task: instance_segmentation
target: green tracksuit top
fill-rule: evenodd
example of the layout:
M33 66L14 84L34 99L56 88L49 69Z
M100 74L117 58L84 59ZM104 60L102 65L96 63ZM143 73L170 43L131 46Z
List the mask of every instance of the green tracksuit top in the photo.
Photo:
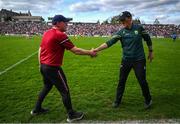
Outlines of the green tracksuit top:
M145 40L148 46L152 46L152 42L150 37L149 35L144 28L140 25L138 25L132 24L131 29L124 28L119 31L108 41L106 43L108 46L109 47L116 43L119 39L121 42L122 47L123 51L123 54L122 59L128 61L136 61L140 60L145 59L145 55L142 41L142 37Z

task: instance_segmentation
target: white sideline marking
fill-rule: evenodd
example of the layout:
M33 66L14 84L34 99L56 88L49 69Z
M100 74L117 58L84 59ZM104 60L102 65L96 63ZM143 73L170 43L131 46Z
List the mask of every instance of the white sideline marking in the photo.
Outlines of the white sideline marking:
M98 124L157 124L161 123L164 124L168 124L172 123L174 124L178 124L180 123L180 119L156 119L142 120L127 120L113 121L104 121L96 120L98 121L94 120L83 120L83 119L79 121L83 124L87 123L91 124L95 123L96 124L100 123ZM62 123L65 121L63 120L61 123Z
M38 53L38 51L35 52L23 59L12 65L4 70L5 71L0 72L0 76L1 75L4 73L5 73L18 65L27 60L31 57Z

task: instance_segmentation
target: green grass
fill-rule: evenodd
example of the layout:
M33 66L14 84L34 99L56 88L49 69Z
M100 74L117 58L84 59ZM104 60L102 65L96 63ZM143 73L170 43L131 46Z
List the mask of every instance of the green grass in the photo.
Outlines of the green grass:
M114 99L118 80L120 61L121 63L121 47L118 43L108 49L101 52L97 58L91 58L87 56L77 56L68 51L65 53L63 69L67 77L72 99L72 102L75 109L82 111L86 113L85 121L109 121L132 120L159 119L180 119L180 42L179 38L175 43L170 39L153 39L154 53L155 58L152 63L147 62L147 78L153 98L153 107L149 110L143 110L143 99L139 85L132 70L126 83L126 87L121 107L117 109L113 109L111 106ZM43 106L49 108L50 112L46 114L33 117L30 114L31 109L33 108L38 94L42 86L42 80L38 68L37 54L28 60L24 62L0 76L0 122L27 122L31 123L36 122L46 122L50 123L66 122L66 112L59 94L57 90L53 88L44 101ZM39 37L33 37L31 40L23 37L14 37L0 36L0 71L4 71L3 70L38 50L41 38ZM83 37L76 39L71 38L76 46L89 49L92 47L96 47L110 38ZM147 52L147 48L145 44L145 49Z

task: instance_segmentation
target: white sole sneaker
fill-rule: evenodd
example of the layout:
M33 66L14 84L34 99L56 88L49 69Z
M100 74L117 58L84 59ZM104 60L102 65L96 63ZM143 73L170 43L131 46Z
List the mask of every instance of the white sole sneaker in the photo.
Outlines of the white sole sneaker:
M145 105L145 109L146 109L150 108L152 104L152 99L148 105L146 103Z
M72 123L70 122L81 120L84 116L84 114L82 114L79 118L75 118L73 119L67 118L67 122Z
M31 110L30 114L33 116L46 113L50 110L46 109L43 109L43 112L42 110L38 112L34 112L34 110Z
M37 115L37 113L34 113L33 110L29 113L33 116Z

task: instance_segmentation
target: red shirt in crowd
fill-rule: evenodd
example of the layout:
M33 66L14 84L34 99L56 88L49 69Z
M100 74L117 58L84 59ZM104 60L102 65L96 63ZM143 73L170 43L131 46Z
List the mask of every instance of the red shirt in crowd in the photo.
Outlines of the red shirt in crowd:
M40 47L41 47L40 58L40 63L52 66L61 66L63 61L64 51L65 49L69 50L73 48L74 47L73 43L69 40L68 36L63 32L59 31L58 29L52 28L44 33Z

